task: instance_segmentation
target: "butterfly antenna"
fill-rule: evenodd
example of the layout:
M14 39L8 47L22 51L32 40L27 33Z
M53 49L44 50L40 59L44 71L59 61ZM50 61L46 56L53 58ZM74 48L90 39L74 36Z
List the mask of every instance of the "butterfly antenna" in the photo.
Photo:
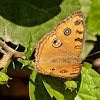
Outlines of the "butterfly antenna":
M99 51L97 52L96 52L92 54L88 55L88 57L92 56L96 54L100 53L100 51ZM86 59L84 60L93 61L91 62L95 61L92 59Z
M92 54L88 55L88 57L92 56L96 54L100 53L100 51L99 51L97 52L96 52Z

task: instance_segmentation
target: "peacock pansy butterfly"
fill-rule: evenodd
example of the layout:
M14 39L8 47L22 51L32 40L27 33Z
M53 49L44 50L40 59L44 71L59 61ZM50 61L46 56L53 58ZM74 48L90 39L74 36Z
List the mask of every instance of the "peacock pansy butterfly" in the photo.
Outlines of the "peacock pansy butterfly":
M81 11L77 11L72 15L71 15L67 18L56 25L55 29L47 34L39 41L36 49L35 58L35 66L34 66L36 71L43 74L48 75L55 76L53 77L69 78L73 78L77 77L80 73L82 68L81 64L80 64L82 60L79 58L78 57L80 54L82 50L84 44L85 30L85 25L83 15Z

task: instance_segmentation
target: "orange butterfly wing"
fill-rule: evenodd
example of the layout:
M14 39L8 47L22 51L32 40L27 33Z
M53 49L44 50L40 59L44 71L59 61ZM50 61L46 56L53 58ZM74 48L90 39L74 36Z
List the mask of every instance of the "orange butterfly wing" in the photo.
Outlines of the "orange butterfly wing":
M67 51L68 51L70 56L72 55L73 56L79 56L82 50L85 39L84 40L85 36L85 27L83 15L81 11L76 11L74 14L74 15L69 16L69 17L62 21L63 22L58 23L57 28L56 26L55 31L57 36L61 41L65 47ZM64 34L64 30L66 29L70 29L70 34L66 35Z
M73 78L79 75L80 72L82 67L81 66L80 62L81 62L80 58L78 58L79 55L82 50L84 42L84 33L85 35L84 26L84 21L82 16L79 15L79 13L82 15L82 13L81 12L77 13L79 12L75 12L75 14L70 16L68 19L66 19L59 24L55 29L55 31L53 31L47 34L39 41L36 49L35 58L35 69L39 72L43 74L50 75L57 77L68 78ZM75 24L75 21L80 21L78 25L77 26L73 25ZM64 34L65 29L69 29L71 30L67 30ZM67 34L68 31L71 34ZM80 41L80 39L83 39L83 41Z

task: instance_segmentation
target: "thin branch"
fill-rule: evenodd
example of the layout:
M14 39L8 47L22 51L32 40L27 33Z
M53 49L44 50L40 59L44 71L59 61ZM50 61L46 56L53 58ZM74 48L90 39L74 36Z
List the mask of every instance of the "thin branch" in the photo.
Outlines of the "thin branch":
M15 50L10 47L4 42L0 39L0 45L4 51L5 50L8 54L10 52L14 52Z
M25 57L25 53L23 52L19 52L15 51L17 52L13 52L13 57L16 58L21 57Z
M16 51L10 47L4 42L0 39L0 52L4 54L1 60L0 61L0 68L4 68L8 63L11 58L14 58L25 57L25 53L24 52L20 52ZM33 47L34 49L34 45L33 43Z
M0 47L0 51L2 54L6 54L6 51L3 50L1 46Z
M25 53L24 52L20 52L16 51L10 47L4 42L0 39L0 52L4 54L1 60L0 61L0 68L2 68L6 66L9 61L12 57L15 58L21 57L25 56Z
M0 68L5 67L10 59L13 57L16 58L25 56L25 53L23 52L12 52L4 54L1 60L0 61Z
M0 61L0 68L5 67L6 66L8 62L11 58L13 54L11 53L6 53L2 58Z

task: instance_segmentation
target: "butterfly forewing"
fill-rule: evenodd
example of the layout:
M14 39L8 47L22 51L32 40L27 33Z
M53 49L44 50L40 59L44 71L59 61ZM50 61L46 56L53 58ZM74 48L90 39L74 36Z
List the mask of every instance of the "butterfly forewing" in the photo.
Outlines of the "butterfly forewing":
M69 51L69 56L79 56L82 50L84 42L85 38L84 40L85 34L85 27L83 15L81 11L77 11L73 14L75 15L72 15L67 18L61 22L60 21L60 25L58 22L56 29L55 27L55 31L57 36L63 44L65 47L67 51L68 53ZM67 34L66 36L65 31ZM66 31L67 29L69 31Z

